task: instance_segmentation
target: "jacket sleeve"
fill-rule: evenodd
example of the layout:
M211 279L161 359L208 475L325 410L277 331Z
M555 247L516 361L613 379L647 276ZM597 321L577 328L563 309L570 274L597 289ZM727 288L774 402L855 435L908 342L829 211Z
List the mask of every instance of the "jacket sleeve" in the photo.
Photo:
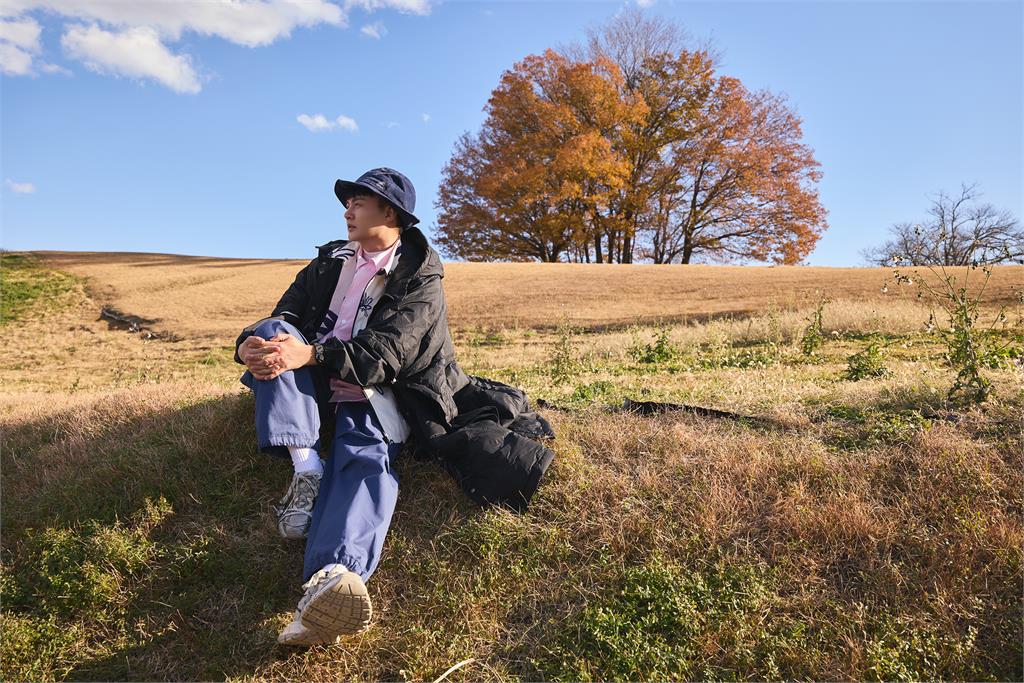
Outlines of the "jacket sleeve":
M279 300L270 315L247 326L236 339L234 359L236 363L243 364L238 352L238 348L245 339L251 336L256 326L267 320L284 320L297 326L301 318L301 312L305 310L310 300L310 294L313 290L317 259L313 260L298 272L293 282Z
M297 274L293 282L281 297L271 313L271 317L281 315L283 319L297 326L302 315L310 303L311 295L315 288L315 283L317 264L317 259L313 259L301 270Z
M324 343L324 366L330 371L336 372L342 380L362 386L393 383L417 356L425 333L438 322L443 305L444 295L440 277L432 277L412 287L402 299L382 316L374 320L349 341L331 339Z

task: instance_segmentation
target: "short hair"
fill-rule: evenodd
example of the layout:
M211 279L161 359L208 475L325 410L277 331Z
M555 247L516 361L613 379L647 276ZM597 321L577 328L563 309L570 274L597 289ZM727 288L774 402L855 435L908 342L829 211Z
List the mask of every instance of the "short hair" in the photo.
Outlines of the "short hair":
M405 228L403 214L395 204L380 195L368 190L365 191L357 191L347 197L349 200L357 198L373 198L377 199L378 205L382 210L390 206L395 211L396 217L397 228L401 230Z

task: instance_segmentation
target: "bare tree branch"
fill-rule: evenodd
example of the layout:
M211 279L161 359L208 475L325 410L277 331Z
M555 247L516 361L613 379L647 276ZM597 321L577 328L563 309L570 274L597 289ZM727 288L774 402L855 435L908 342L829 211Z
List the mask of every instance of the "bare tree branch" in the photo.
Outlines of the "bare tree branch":
M919 224L899 223L889 228L892 238L881 246L862 250L861 255L866 261L879 265L923 266L928 265L963 266L974 264L1024 263L1024 230L1009 211L1000 211L990 204L976 203L981 193L976 190L976 184L969 185L961 184L960 196L954 199L941 190L928 211L930 218Z

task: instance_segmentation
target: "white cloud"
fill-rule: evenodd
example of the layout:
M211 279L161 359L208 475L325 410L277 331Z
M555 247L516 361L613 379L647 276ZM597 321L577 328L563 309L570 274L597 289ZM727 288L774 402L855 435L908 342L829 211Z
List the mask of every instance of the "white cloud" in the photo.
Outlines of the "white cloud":
M366 25L361 28L361 33L378 40L388 32L382 22L379 21L372 24Z
M28 18L16 21L0 20L0 72L9 75L30 75L34 74L33 65L34 55L40 51L40 42L41 26L33 19Z
M0 0L0 16L16 19L0 22L0 70L7 75L34 75L37 69L45 73L71 73L61 66L44 62L35 67L34 63L40 52L38 22L24 14L38 11L72 20L64 29L62 44L69 55L81 60L93 71L155 80L178 92L195 93L202 89L189 55L174 53L166 44L180 40L185 32L217 37L247 47L264 46L291 35L293 30L325 24L341 28L348 27L348 15L355 8L368 12L385 9L422 15L430 14L430 0L192 0ZM362 27L363 34L378 39L388 33L380 21ZM353 129L354 120L336 121L339 127ZM139 60L126 54L128 48L141 50Z
M32 68L33 55L9 43L0 42L0 72L7 75L28 75L33 73Z
M333 128L335 124L321 114L316 114L312 116L305 114L301 114L297 116L297 121L312 132L316 132Z
M636 0L636 3L639 7L644 8L651 6L655 0Z
M31 9L38 3L33 0L0 0L0 17L18 16L26 11Z
M347 116L341 115L332 120L328 119L322 114L317 113L311 116L306 114L301 114L297 116L297 121L312 132L328 131L337 128L343 128L354 132L358 130L358 126L355 120Z
M63 35L61 42L63 47L70 56L83 62L89 69L98 73L132 77L142 79L153 79L179 93L198 93L201 89L199 78L191 63L191 57L187 55L175 55L162 43L156 29L140 26L115 33L107 31L95 25L86 26L74 25Z
M431 118L430 114L426 113L421 113L421 118L424 123L428 123L431 119Z
M353 7L357 7L367 12L371 12L380 9L394 9L404 13L409 13L421 15L425 15L429 14L431 9L429 0L346 0L344 6L346 15Z
M14 45L32 52L38 52L40 45L39 40L41 33L41 28L36 20L29 18L18 20L0 20L0 40Z
M65 75L72 75L71 71L59 65L50 63L41 63L39 66L40 71L47 73L57 73Z
M5 179L5 184L10 188L12 192L23 194L30 194L35 192L35 186L31 183L21 183L13 181L9 179Z
M390 129L391 128L397 127L401 124L395 121L388 121L385 125L386 125L386 127Z
M234 43L252 47L267 45L282 37L288 37L294 28L314 26L321 23L344 27L348 23L341 8L326 0L147 0L143 1L107 0L36 0L32 2L13 3L23 11L41 9L67 17L106 24L119 28L148 27L158 32L162 39L177 41L185 31L220 37Z
M339 115L336 120L337 125L342 128L355 132L359 129L355 120L347 116Z

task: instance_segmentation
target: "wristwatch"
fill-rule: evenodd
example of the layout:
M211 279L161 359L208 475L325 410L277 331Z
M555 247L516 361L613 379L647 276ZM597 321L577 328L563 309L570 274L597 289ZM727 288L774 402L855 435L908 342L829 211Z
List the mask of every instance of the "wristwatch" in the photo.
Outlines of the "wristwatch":
M317 342L312 343L315 363L318 365L324 364L324 349L322 344Z

